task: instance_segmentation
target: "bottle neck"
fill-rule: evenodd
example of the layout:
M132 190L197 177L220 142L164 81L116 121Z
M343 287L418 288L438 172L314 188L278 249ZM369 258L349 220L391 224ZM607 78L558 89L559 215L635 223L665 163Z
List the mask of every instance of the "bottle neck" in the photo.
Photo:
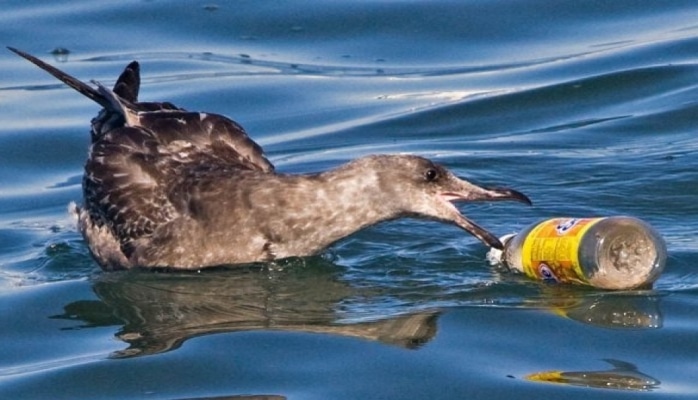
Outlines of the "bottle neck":
M505 257L508 246L511 241L517 234L508 234L501 237L500 240L502 242L503 246L502 250L494 248L490 248L488 252L486 257L491 265L504 266L506 265Z

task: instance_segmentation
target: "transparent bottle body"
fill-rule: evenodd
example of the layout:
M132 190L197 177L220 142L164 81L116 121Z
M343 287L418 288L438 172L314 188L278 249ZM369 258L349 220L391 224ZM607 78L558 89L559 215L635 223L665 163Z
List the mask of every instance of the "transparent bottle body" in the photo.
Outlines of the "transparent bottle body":
M572 263L553 258L565 258L564 252L549 252L552 256L527 261L536 265L526 267L525 257L531 255L523 250L525 245L531 246L531 241L537 237L529 237L541 224L554 223L552 219L531 225L509 239L505 239L505 247L500 257L501 263L512 269L517 270L535 278L565 281L572 281L606 289L630 289L649 285L659 277L666 263L666 246L660 235L648 224L636 218L623 216L617 216L598 219L589 223L590 227L577 238L573 238L564 245L574 252ZM562 225L576 220L569 218L554 219ZM541 268L551 266L550 271L545 271ZM531 272L532 268L537 269L535 273Z

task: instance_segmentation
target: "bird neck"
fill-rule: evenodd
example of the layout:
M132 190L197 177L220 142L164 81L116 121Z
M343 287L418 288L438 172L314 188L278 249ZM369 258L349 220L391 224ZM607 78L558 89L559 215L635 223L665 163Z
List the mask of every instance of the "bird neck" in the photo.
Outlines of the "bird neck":
M318 176L318 191L326 193L326 203L322 204L327 213L329 220L338 221L353 232L379 222L397 217L397 209L393 200L394 194L386 191L378 174L371 170L360 169L351 164L324 173Z
M399 217L399 211L392 200L391 193L383 192L379 177L372 171L365 171L349 165L319 174L298 176L286 176L277 198L284 199L278 208L281 212L275 216L278 236L285 245L289 254L297 254L310 255L318 252L335 242L373 224ZM287 251L279 252L281 257ZM304 246L304 251L297 251Z

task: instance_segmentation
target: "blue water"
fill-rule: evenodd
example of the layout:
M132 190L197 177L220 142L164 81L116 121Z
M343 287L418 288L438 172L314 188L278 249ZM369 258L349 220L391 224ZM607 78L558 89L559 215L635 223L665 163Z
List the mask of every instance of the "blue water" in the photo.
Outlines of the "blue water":
M612 293L586 288L547 285L493 269L485 260L486 247L455 227L406 219L372 227L339 243L321 256L280 265L193 273L100 273L67 212L69 201L81 202L80 181L89 139L89 123L98 107L9 51L0 52L0 374L0 398L85 398L386 399L695 398L698 394L698 200L698 4L694 1L496 1L170 2L151 0L109 2L8 0L0 14L0 42L32 53L82 79L112 83L126 64L135 58L142 63L142 100L170 101L187 109L224 113L241 123L282 172L316 172L369 153L415 153L435 159L473 182L514 187L533 198L533 208L509 203L458 205L465 214L499 235L516 231L532 222L552 216L633 215L647 220L666 238L669 254L667 269L652 290Z

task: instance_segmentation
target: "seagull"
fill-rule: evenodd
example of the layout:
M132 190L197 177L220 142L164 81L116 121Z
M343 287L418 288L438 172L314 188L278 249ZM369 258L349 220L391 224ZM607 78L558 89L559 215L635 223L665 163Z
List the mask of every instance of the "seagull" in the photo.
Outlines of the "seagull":
M83 205L73 207L78 227L97 263L106 271L136 268L158 268L196 270L208 267L255 263L316 255L336 242L358 231L381 222L406 217L434 220L458 226L491 247L502 249L502 244L498 238L460 213L452 202L512 200L532 204L526 194L507 188L484 188L459 178L440 164L416 155L390 154L364 156L324 172L303 174L278 173L259 145L250 138L242 126L227 117L212 113L188 111L168 102L139 102L140 68L137 61L128 64L111 90L94 80L91 86L23 51L8 47L13 52L39 67L101 106L102 110L91 122L91 143L83 177Z

